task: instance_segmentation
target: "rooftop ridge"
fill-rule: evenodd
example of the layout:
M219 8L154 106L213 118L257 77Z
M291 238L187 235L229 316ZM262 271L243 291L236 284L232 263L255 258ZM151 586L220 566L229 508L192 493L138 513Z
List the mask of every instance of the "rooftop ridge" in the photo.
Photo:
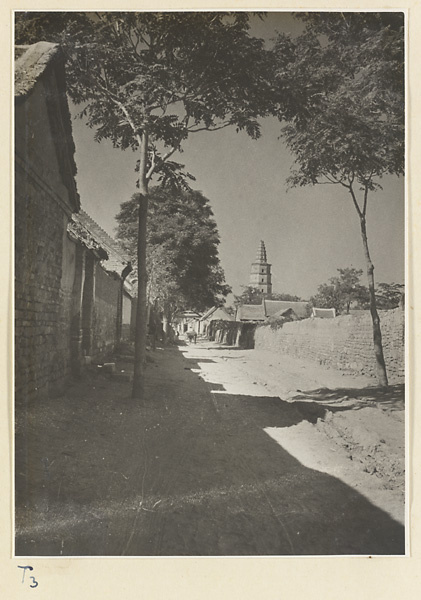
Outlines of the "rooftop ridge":
M88 223L90 225L96 229L103 239L101 241L109 246L111 250L120 255L124 260L128 261L129 258L122 247L118 241L113 238L96 222L85 210L81 209L78 216L82 216Z
M15 46L15 82L14 93L15 97L20 97L28 95L53 59L61 55L61 49L59 45L54 43L41 41L34 44L28 45L19 45Z

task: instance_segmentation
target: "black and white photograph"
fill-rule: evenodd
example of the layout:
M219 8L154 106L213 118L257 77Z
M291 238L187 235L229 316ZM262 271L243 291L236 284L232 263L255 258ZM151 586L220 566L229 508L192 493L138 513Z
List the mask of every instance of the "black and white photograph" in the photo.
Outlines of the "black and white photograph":
M406 393L408 374L407 212L405 166L406 13L397 10L273 11L25 11L14 11L14 412L14 557L408 557L408 424Z

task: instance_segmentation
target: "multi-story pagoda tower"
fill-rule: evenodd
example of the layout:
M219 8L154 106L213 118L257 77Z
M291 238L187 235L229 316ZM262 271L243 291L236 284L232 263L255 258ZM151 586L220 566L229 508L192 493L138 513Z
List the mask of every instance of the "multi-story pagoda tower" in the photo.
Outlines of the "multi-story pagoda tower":
M271 265L267 261L267 257L265 245L262 240L256 256L256 260L252 263L251 268L249 283L250 286L258 289L265 294L272 294L271 269Z

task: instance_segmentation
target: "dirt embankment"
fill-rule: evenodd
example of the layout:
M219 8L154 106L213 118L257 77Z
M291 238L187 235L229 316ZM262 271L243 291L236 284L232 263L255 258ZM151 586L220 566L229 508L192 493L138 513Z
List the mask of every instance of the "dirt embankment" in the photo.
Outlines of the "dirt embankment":
M227 389L234 391L239 387L244 392L263 395L271 394L291 403L308 418L289 428L267 428L268 434L307 466L339 477L368 497L400 522L404 524L405 472L405 396L403 384L395 384L386 389L376 387L372 378L344 373L318 365L311 361L278 355L269 351L232 349L203 341L208 351L219 366L200 365L206 379L223 382ZM188 347L188 354L195 353L194 347Z

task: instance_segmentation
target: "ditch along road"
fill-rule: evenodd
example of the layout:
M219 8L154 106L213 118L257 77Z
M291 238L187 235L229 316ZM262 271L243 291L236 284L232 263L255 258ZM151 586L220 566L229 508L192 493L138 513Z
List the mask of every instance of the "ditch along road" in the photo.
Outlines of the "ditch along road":
M228 348L200 339L196 344L159 348L149 355L145 405L130 399L130 384L125 377L133 366L128 359L118 360L116 374L111 378L95 367L67 389L66 395L16 409L16 556L125 556L394 555L404 553L404 406L402 386L394 385L386 392L372 387L373 381L347 376L300 361L259 351Z

